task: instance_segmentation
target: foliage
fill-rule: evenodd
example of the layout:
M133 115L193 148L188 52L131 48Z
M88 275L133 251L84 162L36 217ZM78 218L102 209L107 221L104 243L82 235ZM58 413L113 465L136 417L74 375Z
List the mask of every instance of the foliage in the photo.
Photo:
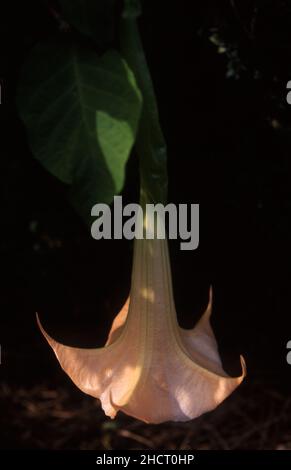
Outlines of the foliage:
M101 56L93 45L71 35L59 35L49 41L38 44L31 52L24 66L19 86L18 99L18 106L21 117L26 126L30 146L34 155L44 167L61 181L69 185L70 198L79 212L90 225L91 207L98 202L111 203L115 194L122 190L125 177L125 167L136 137L142 105L142 97L134 76L126 62L116 50L110 49ZM104 32L97 27L101 18L112 16L114 2L96 2L92 0L68 2L64 0L61 3L66 17L79 32L91 36L99 45L104 39Z
M27 127L29 140L33 153L46 169L63 182L70 185L70 193L76 206L85 219L89 221L91 207L98 201L110 203L114 195L123 189L125 165L134 142L141 108L141 96L132 73L126 63L117 52L110 51L100 57L93 51L72 43L66 44L59 41L51 41L39 45L34 49L23 71L19 92L18 103L21 116Z

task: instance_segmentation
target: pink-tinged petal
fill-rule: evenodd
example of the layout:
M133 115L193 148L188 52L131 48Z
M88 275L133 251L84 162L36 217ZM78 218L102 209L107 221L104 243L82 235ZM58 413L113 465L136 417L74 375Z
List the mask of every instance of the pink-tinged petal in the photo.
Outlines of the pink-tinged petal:
M242 381L246 372L243 357L241 360L243 371L242 376L235 378L229 378L210 373L205 369L197 367L194 363L177 356L171 356L166 367L152 364L147 374L146 380L141 380L135 389L128 403L123 409L124 412L147 423L157 424L168 421L173 421L184 422L198 417L202 414L214 409L238 387Z
M114 417L119 409L129 400L132 393L140 376L141 370L139 360L138 339L129 342L126 338L126 348L123 341L118 340L112 345L103 348L93 349L84 349L66 346L54 340L43 328L37 315L38 326L53 350L62 368L68 375L78 388L85 393L101 400L103 410L109 417Z
M128 313L129 308L130 298L128 297L124 305L118 314L113 321L108 337L105 347L111 344L115 341L116 341L122 332Z
M213 295L212 288L210 288L209 295L209 301L206 310L194 328L189 330L180 328L180 335L182 343L187 353L193 361L205 368L210 370L215 373L225 376L228 376L223 370L221 361L218 350L217 342L210 324L210 319L212 311Z
M216 373L206 368L193 361L184 349L183 345L178 341L172 342L166 341L154 343L150 355L144 365L144 371L127 405L123 408L124 412L145 422L158 424L167 421L187 421L197 417L215 408L239 386L246 374L245 362L241 356L242 376L233 378L228 377L222 368Z

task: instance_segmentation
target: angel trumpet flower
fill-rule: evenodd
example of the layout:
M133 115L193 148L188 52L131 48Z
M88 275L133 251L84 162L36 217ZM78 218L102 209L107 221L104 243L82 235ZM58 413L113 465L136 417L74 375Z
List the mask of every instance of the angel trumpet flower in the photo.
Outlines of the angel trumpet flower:
M214 335L209 321L212 307L212 291L207 309L194 329L186 330L179 327L177 320L173 297L167 240L154 238L135 240L131 291L130 297L113 322L105 347L96 349L81 349L63 345L51 338L39 323L40 329L54 351L59 363L75 384L85 393L100 399L105 414L113 418L119 410L148 423L160 423L166 421L187 421L215 408L241 383L246 373L245 363L241 356L242 373L241 377L231 378L223 370Z

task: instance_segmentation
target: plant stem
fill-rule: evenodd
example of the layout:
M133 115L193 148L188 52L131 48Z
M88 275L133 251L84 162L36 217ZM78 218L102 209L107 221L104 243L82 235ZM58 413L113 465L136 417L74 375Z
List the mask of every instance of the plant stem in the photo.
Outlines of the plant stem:
M122 18L120 35L121 49L123 55L134 73L143 97L143 108L138 135L137 134L136 147L140 162L140 168L141 190L148 202L155 203L161 202L166 204L168 179L167 172L167 150L165 140L161 129L157 104L151 77L145 56L137 24L138 8L136 14L128 15L128 0L125 5L125 13Z

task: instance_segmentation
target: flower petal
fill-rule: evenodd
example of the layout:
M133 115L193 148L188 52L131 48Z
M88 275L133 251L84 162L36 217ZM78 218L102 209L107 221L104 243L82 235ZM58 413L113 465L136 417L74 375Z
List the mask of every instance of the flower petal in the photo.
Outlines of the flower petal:
M202 367L210 370L213 372L223 376L227 376L222 367L222 365L218 350L217 342L210 324L210 319L212 311L213 295L212 288L210 288L209 295L209 301L206 310L194 328L189 330L180 328L180 336L187 353L191 358L191 359Z
M122 332L128 313L130 301L130 297L128 297L124 305L118 314L113 321L108 337L105 347L113 343L119 337Z
M101 400L103 410L109 417L114 417L119 409L127 403L131 396L141 375L141 366L139 360L138 338L133 338L129 343L128 338L120 338L112 344L104 348L92 349L82 349L64 345L56 341L46 333L37 315L38 324L41 331L53 350L61 366L78 388L84 392L92 396Z
M187 421L195 418L206 412L214 409L237 388L242 381L246 373L245 364L241 356L241 362L243 371L240 377L232 378L215 374L197 365L188 357L180 351L173 351L173 353L167 357L167 362L159 362L159 358L155 355L155 361L150 364L146 376L143 374L127 404L123 407L122 411L132 416L145 422L157 424L167 421Z

